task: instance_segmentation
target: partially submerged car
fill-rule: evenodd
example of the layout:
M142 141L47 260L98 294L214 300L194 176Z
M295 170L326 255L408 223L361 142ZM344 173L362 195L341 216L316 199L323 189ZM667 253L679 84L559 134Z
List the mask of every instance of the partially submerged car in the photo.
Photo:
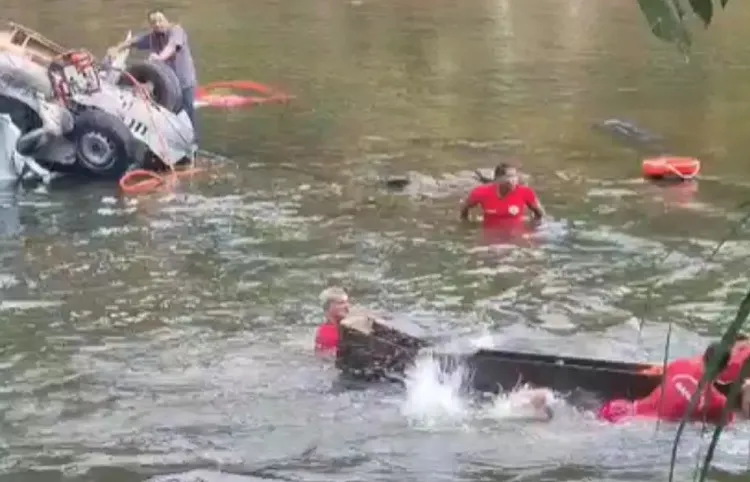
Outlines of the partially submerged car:
M15 160L1 159L8 167L22 160L33 160L37 167L56 173L72 173L92 178L117 179L133 167L167 168L194 158L196 150L194 129L188 115L182 109L182 94L177 77L165 63L150 61L131 62L126 68L127 52L117 58L99 62L86 50L67 50L32 30L11 22L9 31L0 32L0 115L7 114L20 134L15 141ZM0 150L0 155L8 150L7 146ZM3 129L14 134L6 125Z
M0 188L14 184L16 180L24 176L27 163L27 159L20 155L15 149L15 145L21 134L20 130L12 121L11 117L7 114L0 114Z

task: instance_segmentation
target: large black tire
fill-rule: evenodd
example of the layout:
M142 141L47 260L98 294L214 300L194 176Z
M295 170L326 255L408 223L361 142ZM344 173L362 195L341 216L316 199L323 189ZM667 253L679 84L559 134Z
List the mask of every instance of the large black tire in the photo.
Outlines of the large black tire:
M84 110L75 120L75 126L70 136L76 147L76 155L75 170L77 174L87 177L111 180L119 179L137 160L135 159L136 151L135 139L125 124L118 118L106 112L98 110Z
M182 91L179 80L174 72L166 63L159 61L145 61L131 64L125 71L137 81L142 84L150 83L153 89L152 94L154 99L158 104L174 113L179 113L183 107L183 100ZM132 79L127 75L122 75L117 83L122 86L133 86Z

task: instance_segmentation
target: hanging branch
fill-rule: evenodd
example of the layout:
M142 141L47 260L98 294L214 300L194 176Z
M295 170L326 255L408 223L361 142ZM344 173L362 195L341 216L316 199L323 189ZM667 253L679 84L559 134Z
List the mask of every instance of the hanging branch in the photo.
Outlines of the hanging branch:
M692 42L690 32L685 21L687 9L685 4L689 4L689 10L702 21L705 29L710 25L714 17L714 0L638 0L639 6L647 21L651 32L658 38L665 41L675 43L680 51L687 56ZM729 0L716 0L723 10L726 6Z

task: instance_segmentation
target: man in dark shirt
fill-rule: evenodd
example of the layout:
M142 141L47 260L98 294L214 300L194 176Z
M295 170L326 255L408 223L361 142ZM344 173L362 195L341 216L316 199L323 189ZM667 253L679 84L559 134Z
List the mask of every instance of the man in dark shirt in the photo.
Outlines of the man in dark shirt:
M183 107L193 124L197 139L197 129L195 123L195 112L194 105L197 82L197 76L186 32L180 25L171 23L161 10L152 10L147 17L152 30L135 36L109 49L107 53L111 56L127 48L133 48L150 51L149 58L163 61L171 67L179 80L183 96Z

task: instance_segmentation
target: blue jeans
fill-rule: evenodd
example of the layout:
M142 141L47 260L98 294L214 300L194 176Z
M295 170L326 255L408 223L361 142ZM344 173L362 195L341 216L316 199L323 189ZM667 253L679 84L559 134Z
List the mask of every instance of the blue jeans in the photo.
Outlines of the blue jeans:
M194 129L195 134L195 138L196 144L198 141L198 131L195 120L195 109L194 105L195 99L195 87L187 87L182 89L183 101L183 109L187 114L190 119Z

